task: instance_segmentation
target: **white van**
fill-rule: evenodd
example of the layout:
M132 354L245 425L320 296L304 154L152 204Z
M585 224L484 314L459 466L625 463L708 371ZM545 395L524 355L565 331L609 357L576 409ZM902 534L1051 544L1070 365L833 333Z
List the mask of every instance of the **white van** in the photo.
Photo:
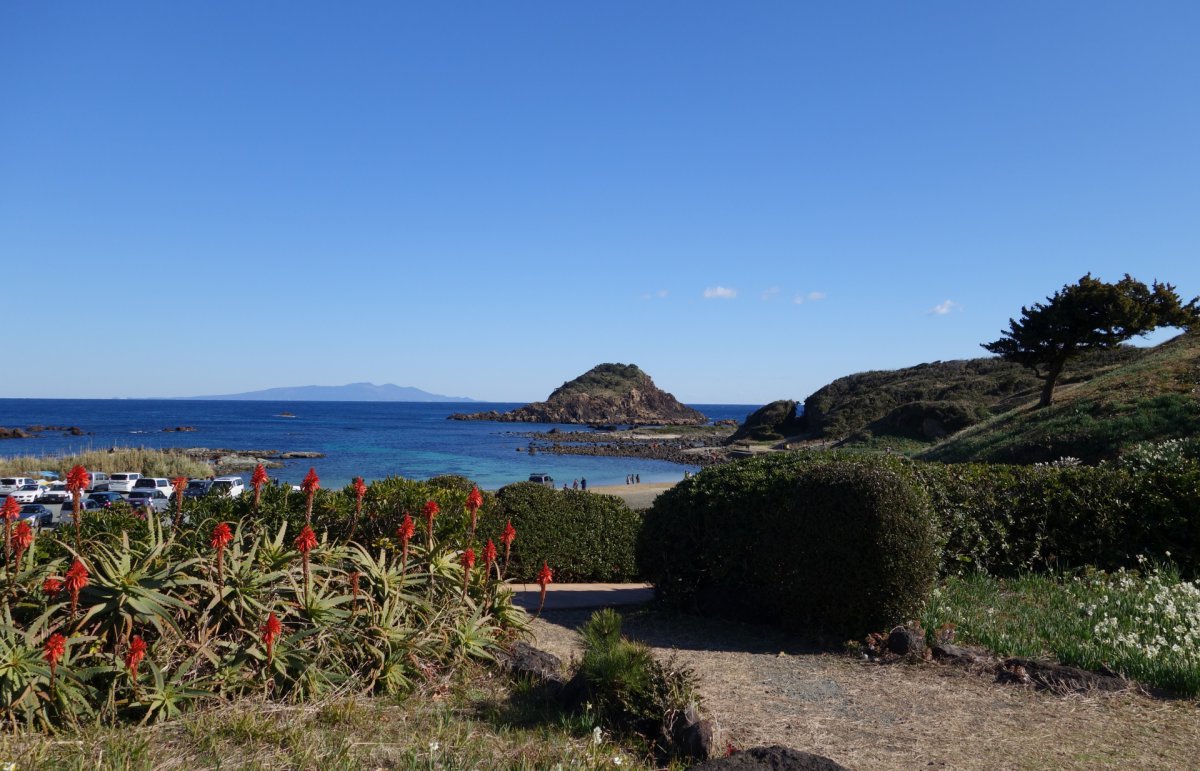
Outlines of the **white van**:
M139 473L135 472L117 472L109 475L108 488L112 492L127 493L131 491L135 482L143 476Z
M227 476L223 477L219 477L212 482L210 489L210 493L217 495L226 495L230 497L236 497L242 494L245 489L244 483L241 477L235 476Z
M4 477L0 479L0 496L7 496L30 485L36 485L38 481L32 478L20 477Z
M89 472L90 482L87 492L97 492L109 490L109 476L106 472L93 471Z

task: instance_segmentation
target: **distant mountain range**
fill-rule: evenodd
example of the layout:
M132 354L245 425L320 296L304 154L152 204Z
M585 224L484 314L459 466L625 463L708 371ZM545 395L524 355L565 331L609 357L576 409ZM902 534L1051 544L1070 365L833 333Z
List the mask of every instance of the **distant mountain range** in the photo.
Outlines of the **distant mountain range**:
M383 401L406 402L472 402L477 400L465 397L456 397L433 394L414 387L402 387L391 384L375 384L363 382L337 386L320 386L316 385L272 388L263 390L232 394L185 397L180 398L192 400L298 401Z

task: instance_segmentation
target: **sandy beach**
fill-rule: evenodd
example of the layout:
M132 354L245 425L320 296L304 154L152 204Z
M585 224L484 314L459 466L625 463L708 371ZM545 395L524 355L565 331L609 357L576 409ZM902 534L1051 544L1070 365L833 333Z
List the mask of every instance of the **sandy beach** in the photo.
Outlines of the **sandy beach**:
M588 491L592 492L613 495L622 499L633 509L645 509L650 507L657 496L664 491L674 486L677 482L659 482L628 485L612 485L590 486Z

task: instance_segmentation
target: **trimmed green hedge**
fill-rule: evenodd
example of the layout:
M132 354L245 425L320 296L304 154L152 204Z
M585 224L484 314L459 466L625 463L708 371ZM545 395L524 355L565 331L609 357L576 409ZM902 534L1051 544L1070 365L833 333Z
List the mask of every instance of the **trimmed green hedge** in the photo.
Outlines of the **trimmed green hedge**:
M544 560L552 569L557 582L595 581L606 582L630 581L638 578L634 555L635 543L643 518L617 497L583 491L559 490L527 482L505 486L497 494L497 513L480 522L480 538L493 538L502 555L503 549L498 536L509 519L517 532L507 577L521 581L533 581Z
M913 469L929 494L939 518L944 547L944 572L961 572L968 567L1006 576L1034 570L1079 568L1086 565L1108 570L1136 565L1139 554L1173 561L1185 575L1195 575L1200 567L1200 466L1188 463L1137 468L1112 465L1098 467L1012 466L993 464L961 464L917 463Z
M797 453L762 456L708 469L659 496L647 514L638 547L638 566L655 585L660 598L675 605L716 615L855 636L915 617L933 585L938 569L937 536L929 500L906 462L884 457Z

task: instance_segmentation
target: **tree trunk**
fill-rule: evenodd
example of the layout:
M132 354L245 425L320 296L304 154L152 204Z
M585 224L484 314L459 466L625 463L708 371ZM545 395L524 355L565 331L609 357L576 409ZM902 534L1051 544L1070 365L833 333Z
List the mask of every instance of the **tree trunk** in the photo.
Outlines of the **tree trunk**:
M1039 408L1043 408L1051 405L1053 396L1053 392L1056 382L1062 371L1065 364L1065 360L1058 360L1050 364L1046 375L1044 379L1044 384L1041 393L1039 404Z

